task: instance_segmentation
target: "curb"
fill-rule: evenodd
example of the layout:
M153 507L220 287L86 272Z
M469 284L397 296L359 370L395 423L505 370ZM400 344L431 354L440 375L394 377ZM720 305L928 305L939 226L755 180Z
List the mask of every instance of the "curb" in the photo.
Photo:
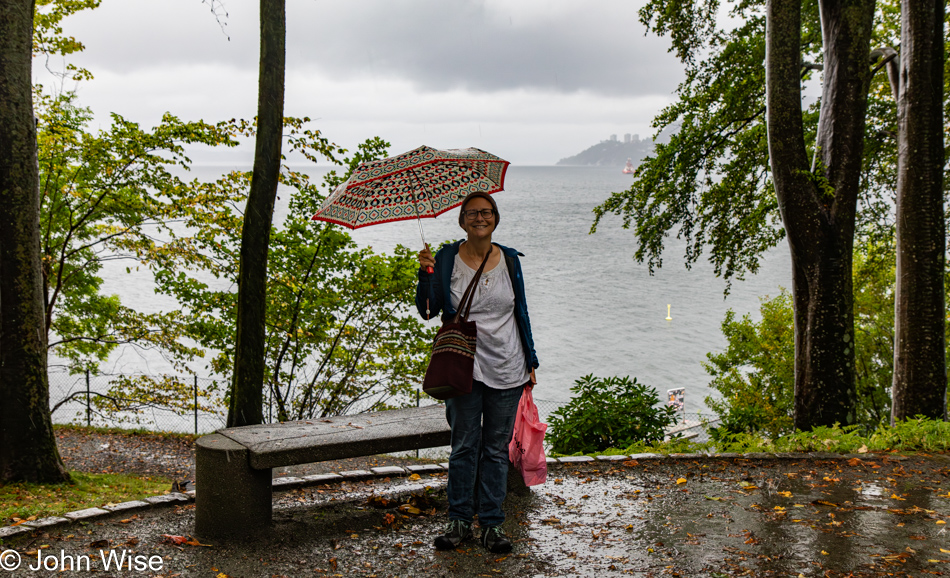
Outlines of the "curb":
M908 460L906 456L883 454L841 454L822 452L794 453L776 453L757 452L744 454L736 453L656 454L651 453L624 455L568 456L546 459L548 465L572 465L597 462L686 460L715 459L761 460L766 459L796 460L805 459L849 460L854 458L863 459L886 459L896 461ZM107 506L90 508L26 522L12 526L0 526L0 540L43 529L79 522L83 522L118 513L191 503L195 501L196 490L175 492ZM448 471L448 462L436 464L373 467L368 470L355 470L298 477L292 476L274 478L272 484L273 491L283 491L322 484L419 474L436 474Z

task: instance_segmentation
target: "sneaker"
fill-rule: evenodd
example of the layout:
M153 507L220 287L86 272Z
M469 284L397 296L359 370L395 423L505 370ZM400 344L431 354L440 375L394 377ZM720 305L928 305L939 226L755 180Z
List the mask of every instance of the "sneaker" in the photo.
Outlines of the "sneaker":
M462 542L472 537L472 528L470 523L459 520L450 520L445 534L437 537L434 542L435 548L439 550L450 550L454 549Z
M483 529L481 537L483 546L492 553L507 553L512 551L512 543L506 536L500 526L493 526Z

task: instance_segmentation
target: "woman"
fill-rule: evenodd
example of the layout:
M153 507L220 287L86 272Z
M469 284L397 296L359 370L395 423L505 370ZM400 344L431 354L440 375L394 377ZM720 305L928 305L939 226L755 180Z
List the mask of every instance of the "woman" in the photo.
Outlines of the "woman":
M427 246L418 256L420 267L415 304L423 318L430 319L442 312L443 319L454 315L461 297L487 254L488 258L474 294L468 319L476 321L478 329L472 393L446 400L446 416L452 431L448 481L449 523L446 533L436 538L435 547L441 550L453 549L472 536L472 522L477 512L483 545L493 553L510 552L513 546L500 527L506 516L501 508L505 497L508 465L508 449L518 406L524 387L532 387L536 382L534 369L538 364L532 338L518 251L492 243L492 234L501 219L495 201L487 193L473 192L462 201L458 224L467 232L467 239L442 247L434 258ZM434 273L426 273L427 267L434 267Z

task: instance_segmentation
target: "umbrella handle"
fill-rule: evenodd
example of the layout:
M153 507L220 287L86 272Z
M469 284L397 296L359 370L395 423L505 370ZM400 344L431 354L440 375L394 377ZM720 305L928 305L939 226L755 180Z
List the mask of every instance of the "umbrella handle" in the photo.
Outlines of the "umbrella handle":
M426 273L429 274L433 274L434 272L434 268L430 266L427 266L426 269Z

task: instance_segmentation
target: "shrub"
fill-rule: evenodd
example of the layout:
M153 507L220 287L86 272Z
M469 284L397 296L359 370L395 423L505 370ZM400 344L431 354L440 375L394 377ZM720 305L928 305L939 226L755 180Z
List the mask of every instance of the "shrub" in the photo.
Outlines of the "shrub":
M881 425L870 438L868 444L872 450L879 450L896 449L900 451L928 451L945 452L950 451L950 422L932 419L920 416L901 421L897 421L893 426Z
M750 433L759 432L772 439L793 432L792 420L794 381L794 342L792 296L784 290L774 299L763 298L760 310L762 320L754 322L750 314L738 319L733 311L728 311L722 325L722 331L729 345L724 352L707 354L708 362L702 365L713 378L710 387L721 393L719 398L707 397L705 402L721 419L721 425L709 431L714 440L724 441L726 434L745 432Z
M577 380L571 390L573 396L571 401L550 415L547 439L555 453L565 454L602 452L608 448L625 448L640 442L652 443L663 440L665 428L676 423L676 410L668 406L658 406L660 399L655 389L625 377L596 378L590 374Z

